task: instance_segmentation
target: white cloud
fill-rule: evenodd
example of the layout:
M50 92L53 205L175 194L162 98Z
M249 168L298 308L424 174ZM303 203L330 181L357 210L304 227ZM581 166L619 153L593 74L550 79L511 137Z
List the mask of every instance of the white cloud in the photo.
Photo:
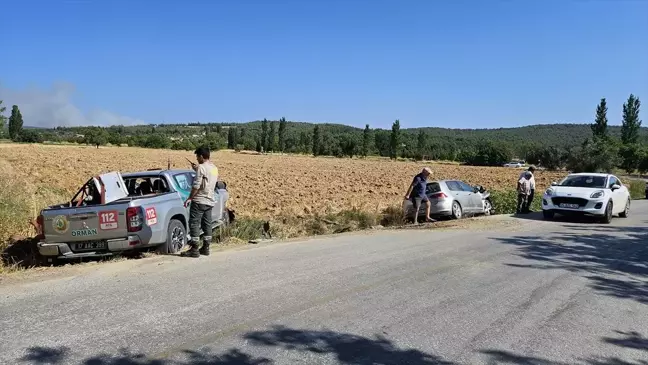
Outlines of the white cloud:
M91 125L98 126L147 124L144 120L118 115L105 110L97 109L85 113L73 104L72 98L75 88L73 84L67 83L56 83L49 89L42 89L33 87L19 90L6 88L0 85L0 100L4 100L3 105L8 107L5 116L9 117L11 105L18 105L24 120L24 124L28 126L41 127L72 126L84 126Z

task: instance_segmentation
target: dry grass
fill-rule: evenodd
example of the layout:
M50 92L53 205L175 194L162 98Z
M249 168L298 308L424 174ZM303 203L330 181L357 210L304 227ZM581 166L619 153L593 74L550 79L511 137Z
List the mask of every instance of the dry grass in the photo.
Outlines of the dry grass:
M272 221L293 231L285 235L292 236L308 233L303 227L292 227L297 223L316 216L321 217L345 211L360 211L378 215L386 208L400 205L405 191L411 179L422 167L420 163L374 159L357 159L315 158L306 156L264 155L219 151L212 156L212 161L218 166L222 179L226 181L231 194L230 207L236 210L238 216ZM189 167L185 158L194 159L190 152L118 147L97 148L81 146L29 145L0 144L0 204L0 242L4 242L13 234L30 235L28 219L34 217L41 208L50 204L66 201L89 176L103 172L118 170L127 172L166 166L168 158L176 169ZM482 184L493 191L514 187L520 170L512 169L460 166L445 164L432 164L435 178L460 178L472 184ZM564 174L540 171L535 174L539 190Z

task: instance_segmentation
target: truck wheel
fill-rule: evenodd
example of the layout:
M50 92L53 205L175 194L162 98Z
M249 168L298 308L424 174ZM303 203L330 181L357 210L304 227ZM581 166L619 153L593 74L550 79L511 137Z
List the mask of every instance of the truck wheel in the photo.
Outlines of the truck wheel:
M187 241L187 235L186 230L182 222L176 219L172 219L169 224L167 231L167 237L166 242L160 245L157 249L158 253L165 254L174 254L180 252L182 248L186 245Z

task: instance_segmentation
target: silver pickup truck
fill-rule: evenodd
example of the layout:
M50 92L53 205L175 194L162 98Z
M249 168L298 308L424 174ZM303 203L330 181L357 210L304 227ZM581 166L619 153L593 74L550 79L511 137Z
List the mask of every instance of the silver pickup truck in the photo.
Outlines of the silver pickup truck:
M61 259L94 256L107 256L124 251L155 247L159 253L170 254L179 252L189 240L188 233L189 208L184 208L184 202L189 195L195 172L188 169L173 169L169 170L153 170L124 174L113 172L96 176L88 180L69 202L43 209L37 219L40 240L38 247L40 253L51 261L55 258ZM212 229L229 224L232 213L226 206L229 196L226 184L219 180L215 190L216 203L212 212L213 221Z

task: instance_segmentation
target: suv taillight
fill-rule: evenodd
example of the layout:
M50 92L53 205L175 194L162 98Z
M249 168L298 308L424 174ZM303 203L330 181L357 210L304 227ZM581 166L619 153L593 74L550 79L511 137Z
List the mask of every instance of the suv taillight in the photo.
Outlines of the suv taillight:
M141 207L129 207L126 211L127 228L128 232L136 232L141 230L143 226L143 212Z

